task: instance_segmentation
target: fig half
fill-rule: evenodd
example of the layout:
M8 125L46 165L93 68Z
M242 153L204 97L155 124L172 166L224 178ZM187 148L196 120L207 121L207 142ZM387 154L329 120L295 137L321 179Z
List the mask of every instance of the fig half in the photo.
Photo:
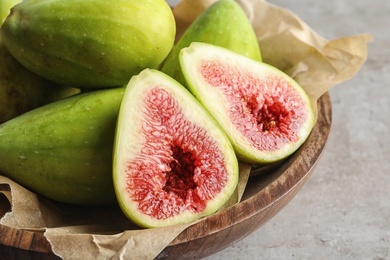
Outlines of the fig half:
M227 137L216 122L193 96L185 88L172 78L157 70L145 69L139 75L132 77L126 89L120 108L114 145L113 175L114 187L119 205L126 216L135 223L142 227L159 227L190 222L199 218L210 214L220 209L231 196L237 186L238 178L238 162L232 146Z
M239 159L246 162L260 164L267 164L282 160L298 149L308 137L315 123L315 118L310 99L301 86L289 76L276 68L264 63L245 57L225 48L206 43L194 42L187 48L182 49L180 56L180 63L189 89L192 93L216 119L229 137Z

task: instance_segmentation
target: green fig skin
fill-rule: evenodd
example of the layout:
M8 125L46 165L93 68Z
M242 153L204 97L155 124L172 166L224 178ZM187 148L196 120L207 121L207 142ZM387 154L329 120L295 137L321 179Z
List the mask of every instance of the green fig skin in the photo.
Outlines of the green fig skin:
M3 22L8 15L10 11L11 8L22 1L23 0L1 0L0 3L0 25Z
M179 60L179 54L181 49L187 47L193 42L202 42L211 44L226 48L247 57L258 61L262 61L261 51L253 28L246 14L239 4L233 0L219 0L210 6L196 18L194 22L189 26L175 45L163 64L160 70L178 81L186 87L186 82L182 73Z
M104 90L99 90L77 95L37 108L0 125L0 172L25 187L48 198L65 203L83 205L103 205L112 204L116 202L112 181L112 152L116 121L124 91L124 87Z
M114 1L98 0L26 0L12 8L11 13L4 22L1 31L1 36L6 47L17 60L31 71L58 84L72 87L94 89L102 88L119 87L126 85L132 75L137 74L145 68L157 68L166 57L173 46L176 30L176 25L172 11L165 0L118 0Z
M41 106L78 93L80 93L79 89L62 86L56 84L43 78L27 69L14 59L1 42L0 43L0 124L1 124L26 112Z

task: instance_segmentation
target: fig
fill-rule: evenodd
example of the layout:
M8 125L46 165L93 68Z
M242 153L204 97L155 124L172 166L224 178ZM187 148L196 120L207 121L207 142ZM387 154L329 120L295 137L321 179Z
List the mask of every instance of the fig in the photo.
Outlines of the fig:
M61 85L86 89L121 87L127 84L131 76L137 74L144 68L157 68L168 54L173 46L176 29L173 13L166 1L162 0L118 0L114 1L98 0L26 0L13 7L10 14L4 22L1 31L4 44L13 56L28 69L45 78Z
M193 42L203 42L227 48L240 54L259 61L262 60L260 48L253 28L246 14L239 4L233 0L219 0L211 5L197 17L194 21L184 32L164 62L160 70L169 75L178 81L184 86L186 83L182 74L179 61L179 53L182 48L187 47Z
M119 112L114 147L113 175L114 187L119 205L126 216L135 223L142 227L152 228L191 222L196 219L213 213L222 207L233 193L237 185L238 177L238 161L233 149L226 135L215 121L189 92L175 80L158 70L146 69L138 75L133 77L127 86Z
M79 89L62 86L56 84L43 78L27 69L16 60L12 56L2 44L0 38L0 124L24 113L38 107L78 93L80 93Z
M307 94L301 86L289 76L273 66L245 57L225 48L205 43L195 43L181 50L180 57L181 66L190 91L216 119L229 137L239 159L246 162L258 164L267 164L282 160L298 149L308 137L315 123L315 119L312 104Z
M112 180L112 154L116 122L122 97L124 92L124 88L112 88L114 89L99 90L75 95L37 108L4 123L0 127L0 172L30 190L53 200L71 204L84 205L106 205L116 203Z

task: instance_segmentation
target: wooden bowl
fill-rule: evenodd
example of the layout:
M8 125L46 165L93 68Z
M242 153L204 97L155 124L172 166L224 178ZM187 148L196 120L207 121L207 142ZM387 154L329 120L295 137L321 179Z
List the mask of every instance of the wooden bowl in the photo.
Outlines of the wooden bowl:
M250 178L241 202L231 207L212 215L189 227L178 236L158 255L156 259L197 259L204 258L228 247L242 239L263 225L282 209L297 193L302 187L311 174L316 165L325 146L330 131L332 114L330 98L328 92L318 100L318 120L311 134L308 139L299 150L287 159L273 168L253 170L254 176ZM0 259L33 259L59 259L52 252L50 244L45 238L42 233L15 229L0 225ZM4 215L10 208L8 201L0 195L0 216Z

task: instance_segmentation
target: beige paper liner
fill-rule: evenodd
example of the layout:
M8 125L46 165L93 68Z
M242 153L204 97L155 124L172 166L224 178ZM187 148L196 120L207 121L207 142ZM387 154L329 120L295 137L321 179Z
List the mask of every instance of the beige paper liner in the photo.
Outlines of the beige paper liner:
M188 226L192 224L164 228L148 229L141 229L128 221L117 207L99 208L84 208L54 203L30 192L7 178L0 175L0 196L6 197L10 202L12 210L1 217L0 224L14 228L42 231L52 246L54 252L64 259L123 259L125 255L134 259L152 259L156 256L179 234ZM277 67L293 77L307 91L314 105L319 97L334 86L351 78L357 73L367 58L367 43L373 39L370 34L355 35L333 40L327 40L320 36L294 14L288 10L276 6L260 0L240 0L239 2L248 16L256 32L263 56L263 61ZM215 0L183 0L173 9L177 22L177 32L178 38L193 20ZM240 182L236 191L227 206L232 205L239 202L244 191L250 172L250 165L240 164Z
M65 259L79 260L98 259L125 259L145 259L152 259L156 256L178 235L186 228L196 222L164 228L142 229L132 223L123 215L118 206L102 207L81 207L56 203L36 195L6 177L0 175L0 195L3 194L10 202L12 210L4 215L0 220L0 224L17 229L24 229L43 232L45 236L52 245L53 252ZM237 188L224 208L231 206L241 200L251 168L248 164L240 163L240 178Z

